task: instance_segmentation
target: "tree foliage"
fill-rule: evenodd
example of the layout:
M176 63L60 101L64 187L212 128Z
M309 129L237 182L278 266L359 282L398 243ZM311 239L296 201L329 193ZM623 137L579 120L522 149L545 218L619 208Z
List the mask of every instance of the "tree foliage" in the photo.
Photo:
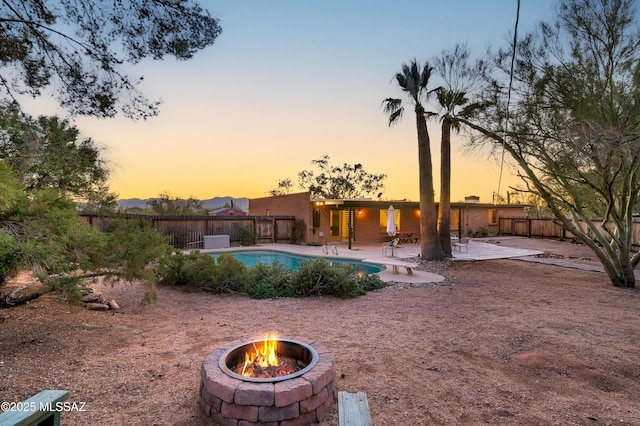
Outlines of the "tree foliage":
M288 194L293 190L294 186L293 181L289 178L285 178L279 180L276 188L267 191L267 194L273 196L284 195Z
M0 288L4 283L4 279L12 275L18 268L25 267L33 271L40 280L50 287L62 289L70 296L77 294L78 285L84 280L99 276L105 277L113 282L120 280L141 280L150 285L149 298L154 296L153 286L155 282L156 260L172 250L165 239L151 227L150 221L110 220L107 232L99 232L78 216L75 204L63 194L51 188L26 191L4 162L0 160L0 187L4 190L0 198L3 205L0 214ZM12 305L6 294L0 294L0 305Z
M313 197L328 199L352 199L380 193L384 187L385 174L375 174L367 172L359 162L353 165L345 163L341 166L331 165L329 155L310 162L315 166L315 170L304 170L298 173L298 187L310 191ZM282 195L288 193L292 189L293 185L290 179L279 180L278 189L268 191L272 195Z
M146 58L159 60L170 54L180 60L189 59L199 50L211 45L221 32L218 22L197 4L189 0L123 0L109 1L87 0L65 0L53 2L42 0L3 0L0 4L0 62L3 66L0 81L5 96L17 100L18 95L40 96L47 87L54 86L60 104L74 114L108 117L115 115L120 108L127 117L144 118L157 114L158 103L149 100L136 89L139 82L126 75L121 67L124 62L137 63Z
M536 30L518 41L514 71L514 81L511 111L507 111L507 77L510 71L511 50L499 51L495 62L502 73L491 82L493 88L486 100L489 106L479 118L464 122L479 132L473 143L487 143L499 150L504 149L516 163L527 190L539 196L567 230L591 248L601 261L613 284L622 287L635 287L634 269L640 260L640 253L632 252L633 230L633 216L640 194L640 37L637 2L633 0L562 0L559 4L557 19L554 23L541 23Z
M107 232L98 232L77 214L78 201L95 198L104 201L103 192L108 192L106 185L108 169L98 150L90 140L80 140L78 131L56 117L40 117L37 121L12 109L0 108L0 200L0 285L21 267L30 268L48 288L60 288L70 295L77 295L78 285L87 278L102 276L112 280L144 280L152 286L155 282L156 260L171 249L163 237L151 227L150 222L121 221L109 220ZM12 305L17 300L11 293L0 294L0 305ZM151 291L147 294L151 297L156 293Z
M147 201L147 204L154 214L167 216L204 214L205 211L201 201L192 197L185 199L174 197L167 192L162 193L157 198Z
M19 112L15 105L0 105L0 159L10 166L27 191L32 191L52 188L89 208L114 208L116 195L109 192L107 183L110 173L109 165L101 156L101 150L92 139L81 137L78 129L67 121L54 116L50 117L42 116L36 119Z
M4 162L0 161L0 287L7 276L11 276L15 272L21 261L22 256L17 247L17 238L21 233L22 227L16 218L25 208L28 202L27 195L19 181L14 176L10 169Z

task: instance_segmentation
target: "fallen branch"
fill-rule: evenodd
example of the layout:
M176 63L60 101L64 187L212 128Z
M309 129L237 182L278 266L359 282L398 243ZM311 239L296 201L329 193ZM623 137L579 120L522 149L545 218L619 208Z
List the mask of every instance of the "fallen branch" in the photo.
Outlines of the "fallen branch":
M54 274L45 278L45 282L38 278L36 278L28 283L14 289L10 289L5 293L0 292L0 308L7 308L16 306L37 298L52 291L55 287L44 283L52 279L71 279L81 281L100 277L104 277L106 282L114 283L117 279L130 282L132 279L123 277L120 273L110 270L100 270L95 272L81 273L77 272L71 273ZM155 299L155 288L149 289L151 299ZM31 291L32 287L36 286L37 284L41 284L41 288ZM119 308L111 308L115 310Z
M51 291L51 287L44 284L37 278L28 283L12 290L7 293L0 293L0 307L12 307L21 304L39 297ZM42 286L39 290L31 292L32 291L27 291L37 284ZM21 295L20 292L24 292Z

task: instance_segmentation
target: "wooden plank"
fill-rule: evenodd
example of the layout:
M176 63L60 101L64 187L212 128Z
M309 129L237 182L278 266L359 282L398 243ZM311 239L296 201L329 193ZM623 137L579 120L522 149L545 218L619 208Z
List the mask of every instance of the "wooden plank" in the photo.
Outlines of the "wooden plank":
M370 426L372 425L366 393L362 392L350 393L341 391L338 395L339 422L339 426Z
M42 424L46 421L51 425L60 425L60 411L56 409L56 403L64 401L69 397L69 392L64 390L45 390L17 404L20 410L12 411L7 411L0 413L0 424L8 426L28 426Z
M365 259L361 262L382 264L390 266L397 266L404 267L415 268L420 265L417 263L403 261L386 258L372 258L368 259Z

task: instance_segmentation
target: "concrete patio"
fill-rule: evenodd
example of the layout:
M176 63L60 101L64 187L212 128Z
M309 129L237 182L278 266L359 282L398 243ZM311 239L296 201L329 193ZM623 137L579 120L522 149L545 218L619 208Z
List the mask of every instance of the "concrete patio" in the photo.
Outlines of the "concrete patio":
M396 248L394 257L384 256L382 243L374 244L359 244L353 243L351 250L346 243L336 243L325 246L314 246L283 244L264 244L248 247L240 247L221 250L204 250L207 252L249 250L273 250L310 256L331 258L336 257L360 260L367 260L383 264L391 259L396 260L404 260L410 263L410 259L418 257L420 252L420 244L401 244ZM544 253L540 251L506 247L471 239L467 249L460 252L456 250L453 254L453 260L468 260L466 261L512 258L531 256ZM444 277L438 274L413 269L413 275L408 275L402 267L399 273L393 273L392 268L388 268L379 274L380 278L386 282L417 283L435 283L443 281ZM387 250L387 255L391 252Z

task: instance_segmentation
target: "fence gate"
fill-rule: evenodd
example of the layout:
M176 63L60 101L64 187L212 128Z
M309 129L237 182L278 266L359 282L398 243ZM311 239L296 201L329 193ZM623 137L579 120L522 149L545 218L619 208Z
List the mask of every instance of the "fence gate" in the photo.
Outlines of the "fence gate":
M274 233L275 223L274 218L258 218L256 221L256 235L258 240L262 240L267 239L275 242L275 231Z
M513 226L512 232L514 236L524 236L528 237L530 234L530 222L526 219L522 219L514 218L512 226Z

